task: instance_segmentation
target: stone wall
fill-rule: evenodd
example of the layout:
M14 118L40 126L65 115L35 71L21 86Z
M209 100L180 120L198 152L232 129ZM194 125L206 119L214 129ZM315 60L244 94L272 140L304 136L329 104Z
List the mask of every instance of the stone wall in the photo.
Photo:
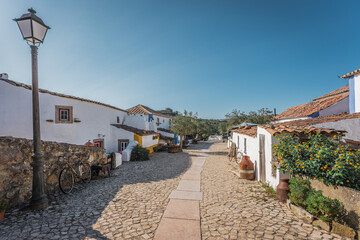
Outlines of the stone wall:
M33 152L33 141L28 139L8 137L0 137L0 200L5 199L9 200L9 207L22 204L27 202L31 199L32 181L32 169L31 165ZM45 187L46 193L51 193L55 191L59 191L58 180L59 174L67 161L74 165L81 160L87 162L91 165L98 162L102 162L106 160L106 155L105 150L99 148L55 142L42 142L42 151L45 163L44 169Z
M323 183L316 180L310 179L311 186L317 190L321 190L323 193L323 195L330 198L339 200L344 206L347 211L347 215L344 219L347 224L354 229L359 231L360 227L360 191L345 187L339 187L335 188L334 186L328 186Z

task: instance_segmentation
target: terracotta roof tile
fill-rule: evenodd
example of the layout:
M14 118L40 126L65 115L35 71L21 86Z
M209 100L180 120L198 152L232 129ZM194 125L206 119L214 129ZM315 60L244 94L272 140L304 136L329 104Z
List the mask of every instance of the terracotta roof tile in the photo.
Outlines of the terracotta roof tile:
M117 110L124 111L122 112L127 112L127 111L110 105L103 103L95 101L82 98L64 94L58 93L43 89L39 89L39 92L44 93L45 93L56 96L61 97L77 100L96 104L111 108ZM5 79L0 78L0 80L17 87L22 87L29 90L32 90L32 87L33 86L22 83L16 82L11 80Z
M300 133L306 130L310 132L319 132L331 134L336 133L344 133L345 131L333 129L326 128L314 127L314 125L329 122L336 122L342 120L360 118L360 113L356 113L350 114L346 113L344 114L332 115L330 116L313 118L309 119L292 121L281 123L271 124L260 126L265 129L272 134L278 133L289 132L295 132Z
M254 126L250 127L244 127L232 130L232 132L233 132L246 135L253 137L256 137L257 135L257 126Z
M304 104L292 107L286 110L280 114L275 117L276 120L288 119L306 117L312 116L311 115L329 107L334 104L348 97L349 95L348 85L345 86L340 88L336 90L317 98L316 98L311 102Z
M111 125L125 130L128 131L135 133L141 136L150 135L156 135L159 134L154 131L149 131L140 129L126 125L120 124L111 124Z
M265 127L265 128L269 133L273 135L277 133L304 133L304 131L313 132L318 132L327 134L331 135L332 134L341 134L347 131L331 129L327 128L322 128L307 126L283 126L281 125L279 126Z
M162 132L172 133L171 130L170 130L163 128L157 128L158 131L164 131Z
M326 94L314 99L311 100L314 101L315 101L329 97L335 96L336 95L340 95L338 94L349 92L349 86L348 84L338 89Z
M340 77L341 78L345 79L360 73L360 69L358 69L354 71L346 74Z
M148 107L140 104L137 105L131 108L127 109L127 111L131 114L145 114L149 115L150 114L159 116L169 118L171 118L171 116L164 114L163 114Z

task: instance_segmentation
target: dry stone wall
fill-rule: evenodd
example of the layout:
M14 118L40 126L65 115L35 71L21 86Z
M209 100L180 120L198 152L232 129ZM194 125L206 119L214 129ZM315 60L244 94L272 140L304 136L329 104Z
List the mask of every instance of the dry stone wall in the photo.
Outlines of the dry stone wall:
M28 139L8 137L0 137L0 199L7 199L9 202L9 206L13 206L23 204L27 202L31 199L32 181L32 169L31 165L33 152L33 141ZM45 189L46 193L51 193L59 190L58 183L58 177L61 170L65 165L67 161L74 166L81 160L89 163L92 165L106 160L106 154L104 149L63 143L51 142L46 142L42 141L42 151L45 163L44 167Z

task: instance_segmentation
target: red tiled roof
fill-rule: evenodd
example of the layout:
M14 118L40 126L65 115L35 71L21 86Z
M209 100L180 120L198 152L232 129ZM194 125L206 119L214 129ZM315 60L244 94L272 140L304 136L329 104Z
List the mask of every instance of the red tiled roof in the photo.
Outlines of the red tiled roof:
M43 89L39 89L39 92L44 93L45 93L56 96L61 97L77 100L85 102L87 102L100 105L125 112L128 112L124 110L107 104L95 101L82 98L64 94L58 93ZM0 78L0 80L17 87L21 87L30 90L32 90L32 86L26 84L13 81L8 79L4 79Z
M329 122L336 122L342 120L351 119L360 118L360 113L354 113L352 114L345 113L341 114L333 115L323 117L311 118L302 120L298 120L281 123L277 123L272 125L279 126L277 125L288 126L312 126L318 124Z
M171 116L164 114L163 114L148 107L140 104L137 105L131 108L127 109L127 111L131 114L150 114L160 116L162 117L171 118Z
M345 79L360 73L360 69L358 69L354 71L346 74L340 77L341 78Z
M233 132L246 135L253 137L256 137L257 135L257 126L252 126L254 127L244 127L232 130L232 132Z
M349 95L349 90L348 85L346 85L336 90L317 98L313 99L313 101L308 103L292 107L286 110L280 114L275 117L276 120L289 119L305 117L307 117L311 116L311 115L329 107L334 104L348 97Z
M171 130L170 130L163 128L157 128L158 131L164 131L162 132L172 133Z
M159 134L154 131L149 131L140 129L126 125L120 124L110 124L118 128L124 129L124 130L132 132L137 134L141 136L150 135L155 135Z
M275 126L265 127L265 131L266 130L271 134L273 135L277 133L304 133L304 131L313 132L318 132L328 134L341 134L347 131L345 131L325 128L320 128L308 126L285 126L281 125L279 126Z
M340 95L338 94L349 92L349 86L348 84L338 89L326 94L314 99L311 100L314 101L315 101L329 97L335 96L336 95Z
M346 114L341 114L322 117L312 118L308 119L291 121L282 123L271 124L260 126L265 129L272 134L276 133L289 132L299 132L297 133L303 132L307 130L311 132L322 132L331 134L334 133L341 133L346 132L341 130L336 130L327 128L313 127L314 125L329 122L336 122L342 120L360 118L360 113L355 113L351 114L345 113Z

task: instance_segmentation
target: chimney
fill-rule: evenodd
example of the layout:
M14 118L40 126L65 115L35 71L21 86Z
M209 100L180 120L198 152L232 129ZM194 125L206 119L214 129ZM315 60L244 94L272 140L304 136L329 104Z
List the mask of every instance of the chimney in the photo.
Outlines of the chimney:
M360 74L357 73L357 71L350 73L343 76L340 78L346 79L344 78L348 78L349 82L349 112L350 114L358 112L360 112Z
M5 79L8 80L8 74L6 73L1 73L0 76L1 79Z

